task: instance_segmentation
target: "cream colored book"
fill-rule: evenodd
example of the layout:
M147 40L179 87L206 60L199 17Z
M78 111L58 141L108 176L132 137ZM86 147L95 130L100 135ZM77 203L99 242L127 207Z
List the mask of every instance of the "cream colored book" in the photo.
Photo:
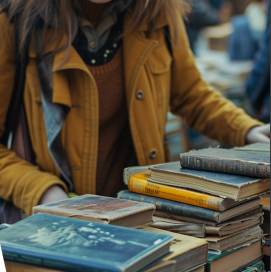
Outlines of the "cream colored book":
M263 235L263 233L260 227L258 226L257 226L250 229L231 235L223 237L217 236L208 236L204 238L209 244L209 250L211 250L221 252L232 250L246 244L250 244L258 240L262 239Z
M176 271L181 272L192 271L201 267L206 263L208 254L208 243L202 239L192 237L184 235L174 233L159 229L148 227L142 227L143 230L162 234L166 234L174 236L174 239L171 243L170 250L172 253L157 263L154 264L149 268L145 271L147 272L160 271L158 272Z
M197 224L185 222L182 222L177 220L165 218L154 216L153 219L153 224L149 226L152 226L150 227L161 229L180 234L201 238L205 237L205 228L204 224Z

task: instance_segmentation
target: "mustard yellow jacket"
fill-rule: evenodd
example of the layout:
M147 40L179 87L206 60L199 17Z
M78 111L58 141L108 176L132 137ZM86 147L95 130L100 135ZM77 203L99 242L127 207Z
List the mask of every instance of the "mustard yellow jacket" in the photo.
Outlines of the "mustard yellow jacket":
M173 59L169 52L165 41L164 26L168 24L166 17L161 17L154 32L147 38L145 34L147 27L143 26L138 31L123 38L125 82L130 124L133 140L139 164L145 165L162 163L166 161L166 155L164 143L164 136L168 110L180 116L189 127L223 143L233 146L240 146L245 144L245 136L250 129L262 124L246 115L242 109L236 107L229 101L221 97L219 93L212 90L202 78L195 65L194 59L190 50L183 23L180 17L180 39L177 46L173 45ZM67 52L63 50L55 55L53 67L53 102L62 104L72 108L61 132L62 143L66 151L72 174L76 194L95 193L95 186L99 123L99 115L98 90L93 77L84 63L75 50L71 48L66 62L57 71ZM66 185L59 179L60 174L48 151L44 119L38 81L36 73L36 55L34 50L30 49L30 61L27 69L24 99L32 144L36 157L36 166L21 159L4 146L0 146L0 197L11 201L31 215L33 206L37 205L39 200L46 189L53 185L60 185L67 191ZM5 119L12 93L15 68L15 51L13 25L8 26L6 15L2 14L0 18L0 136L3 135ZM124 26L126 26L130 15L126 14ZM138 92L143 92L144 96L138 95ZM155 150L156 156L150 156Z

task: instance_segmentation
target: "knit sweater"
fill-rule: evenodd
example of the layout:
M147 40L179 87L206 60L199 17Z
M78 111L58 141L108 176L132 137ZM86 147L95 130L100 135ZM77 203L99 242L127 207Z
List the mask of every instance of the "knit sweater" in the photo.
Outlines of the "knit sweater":
M126 188L123 182L123 169L126 167L137 165L137 161L130 131L128 113L124 83L124 74L122 46L111 61L105 65L97 66L93 66L87 65L91 73L94 77L98 88L99 96L99 140L97 164L96 189L96 194L115 197L118 192ZM96 26L101 17L106 4L95 4L87 0L80 0L79 2L82 8L85 19L89 20L92 25Z

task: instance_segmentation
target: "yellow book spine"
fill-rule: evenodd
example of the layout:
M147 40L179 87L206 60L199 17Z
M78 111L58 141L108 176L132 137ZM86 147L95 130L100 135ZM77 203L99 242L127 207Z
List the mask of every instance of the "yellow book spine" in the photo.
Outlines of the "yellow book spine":
M220 211L220 205L224 198L217 197L194 191L162 185L147 181L151 174L150 172L145 172L147 173L138 174L130 178L129 183L129 190L132 192L156 197L183 203L201 207L218 211Z

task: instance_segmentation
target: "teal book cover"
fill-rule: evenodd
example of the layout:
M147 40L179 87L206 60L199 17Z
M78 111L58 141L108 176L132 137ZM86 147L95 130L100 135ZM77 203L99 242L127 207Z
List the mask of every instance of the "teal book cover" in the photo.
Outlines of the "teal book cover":
M141 230L132 229L90 222L44 214L36 214L28 218L5 229L0 232L0 244L3 252L4 260L14 262L67 271L74 271L78 272L83 271L125 271L130 272L139 271L145 266L168 253L170 244L173 238L172 236L163 234L146 232Z

